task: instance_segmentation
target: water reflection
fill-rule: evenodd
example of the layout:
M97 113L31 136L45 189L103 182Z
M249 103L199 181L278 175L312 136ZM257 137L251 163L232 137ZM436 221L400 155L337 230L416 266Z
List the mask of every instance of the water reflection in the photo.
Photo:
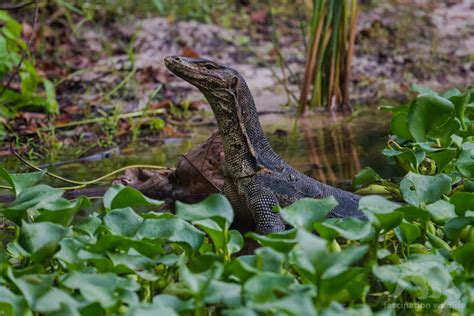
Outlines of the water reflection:
M340 114L316 113L299 120L295 131L294 127L294 117L290 114L267 114L260 117L264 129L273 147L288 163L297 169L321 181L337 186L348 188L353 177L362 167L369 166L380 172L384 176L391 176L393 171L387 165L385 160L380 153L385 143L388 131L389 117L383 112L371 110L363 110L354 117L344 116ZM93 179L126 165L137 164L148 164L169 166L173 167L179 156L186 152L195 145L205 141L212 133L215 128L203 127L192 128L192 137L179 139L156 145L137 143L121 148L120 153L104 160L78 162L50 167L50 171L57 173L65 177L81 181ZM1 164L11 171L18 171L24 169L12 156L3 160ZM69 160L77 157L57 157L61 160Z

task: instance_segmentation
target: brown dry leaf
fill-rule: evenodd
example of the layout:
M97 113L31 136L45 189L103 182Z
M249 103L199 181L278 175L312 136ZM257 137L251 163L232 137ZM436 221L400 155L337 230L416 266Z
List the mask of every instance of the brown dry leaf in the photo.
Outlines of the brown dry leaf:
M253 23L262 24L266 24L268 16L268 8L264 8L253 12L250 14L250 18Z
M206 142L195 147L181 158L179 159L175 173L177 179L180 186L193 194L211 194L222 190L224 182L223 171L222 167L224 162L224 156L222 140L218 132L215 132Z
M174 200L181 200L189 203L198 201L213 193L221 192L224 182L223 170L224 156L221 136L216 132L204 143L194 147L187 154L182 156L177 162L175 171L167 170L152 170L139 168L127 170L123 175L114 180L114 183L119 183L133 187L139 190L149 197L163 199L170 198Z
M200 56L200 55L197 51L190 47L186 46L182 48L182 53L181 51L182 56L186 57L195 58L199 58Z

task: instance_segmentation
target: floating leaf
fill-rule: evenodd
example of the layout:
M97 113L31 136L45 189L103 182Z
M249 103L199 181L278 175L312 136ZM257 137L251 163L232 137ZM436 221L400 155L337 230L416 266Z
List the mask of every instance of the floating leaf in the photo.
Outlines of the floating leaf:
M420 206L420 204L430 204L435 202L441 198L443 194L447 194L451 189L451 178L444 174L439 174L435 176L428 176L420 175L409 172L400 183L400 190L402 193L403 197L407 202L416 206Z
M459 157L458 158L456 165L460 173L464 176L468 178L474 178L474 142L470 141L472 142L467 142L462 144L462 151Z
M21 227L20 234L18 241L23 248L30 253L31 259L35 262L39 262L49 258L59 249L59 243L61 239L72 234L71 228L66 228L57 224L46 222L33 223L31 224L23 222Z
M161 219L148 219L144 221L137 234L138 238L160 239L166 241L175 242L182 245L190 252L194 252L198 250L204 239L204 233L195 228L190 224L179 218L163 218Z
M141 287L134 281L127 278L120 277L112 273L104 273L100 274L94 273L85 273L74 271L66 276L62 283L62 284L68 288L80 291L83 298L88 302L97 302L104 308L109 308L115 305L119 301L125 298L125 295L129 295L129 291L136 291Z
M134 212L132 208L127 207L120 209L115 209L106 214L104 218L104 223L109 230L112 234L122 236L129 237L133 237L137 233L141 226L144 219L138 215Z
M456 213L460 216L464 216L467 211L474 211L474 193L470 192L456 192L451 196L450 201L450 203L454 205Z
M129 308L125 314L125 316L154 316L158 315L163 316L177 316L178 314L172 309L168 307L163 306L159 304L155 304L139 303L141 304L133 305Z
M409 244L413 243L421 236L421 232L419 227L415 224L410 223L406 221L402 221L399 226L398 228L401 234L401 236L402 240Z
M46 171L39 171L30 173L10 174L7 170L0 166L0 178L3 178L13 189L15 196L18 196L24 189L29 188L33 186L39 182L44 175Z
M298 200L294 203L284 208L280 211L284 220L294 227L304 227L306 230L311 231L313 227L313 223L324 220L329 212L339 204L334 197L331 196L326 198L321 199L303 198Z
M23 190L22 190L14 202L7 207L1 210L1 214L18 225L21 225L21 220L25 218L27 211L32 212L44 208L50 207L55 205L56 201L60 199L64 191L60 189L55 188L45 185L37 185Z
M381 181L382 179L373 169L369 167L365 167L356 174L354 180L354 185L357 186L364 186Z
M451 101L442 97L432 94L420 94L412 104L408 116L408 127L411 134L417 142L422 142L428 140L440 141L441 145L446 146L450 144L451 140L450 136L460 128L459 124L455 119L455 108Z
M21 295L17 295L12 292L4 286L0 286L0 310L4 315L9 316L18 316L25 315L26 308L27 308L25 300Z
M384 198L385 197L378 196L372 195L374 196L366 196L361 198L359 202L359 209L363 211L375 225L386 230L392 229L399 225L403 218L403 213L395 210L399 207L399 205Z
M201 202L194 204L187 204L177 201L176 202L176 212L177 216L186 220L191 221L201 220L216 217L224 218L229 225L233 222L234 215L233 210L231 205L225 196L218 194L213 194Z
M427 205L427 209L430 213L433 221L438 224L443 225L450 219L456 217L456 214L454 205L443 200L438 200L437 202Z
M328 240L331 240L337 237L341 236L349 240L359 240L364 238L368 236L371 232L371 226L370 222L365 221L354 218L330 218L332 219L327 219L322 222L315 223L315 227L319 234L324 238Z
M391 121L390 127L391 133L399 136L403 138L404 139L409 140L413 139L413 137L410 132L409 130L407 120L408 122L408 113L403 112L399 112L394 115Z
M131 207L133 208L139 206L161 206L164 202L151 199L145 196L139 191L133 188L129 187L120 184L116 184L111 187L107 191L104 195L103 199L104 207L109 210L111 209Z

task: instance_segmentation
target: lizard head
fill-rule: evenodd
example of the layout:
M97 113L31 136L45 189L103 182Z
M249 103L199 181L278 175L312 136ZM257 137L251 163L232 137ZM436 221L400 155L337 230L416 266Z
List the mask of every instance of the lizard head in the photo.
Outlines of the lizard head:
M208 100L216 115L222 112L232 113L236 110L230 107L235 106L238 90L240 84L243 80L239 73L232 69L209 60L198 58L190 58L178 56L169 56L164 59L166 67L177 76L183 79L198 88L205 96Z

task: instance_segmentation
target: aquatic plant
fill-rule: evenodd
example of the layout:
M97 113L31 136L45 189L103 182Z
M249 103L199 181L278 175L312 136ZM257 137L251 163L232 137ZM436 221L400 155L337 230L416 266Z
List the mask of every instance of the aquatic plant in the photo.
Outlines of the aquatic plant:
M394 314L400 312L424 314L454 313L468 315L473 313L474 203L473 89L462 93L454 90L440 95L417 87L421 92L409 106L385 108L394 113L386 155L398 163L406 173L397 183L383 179L372 169L366 168L356 176L355 184L365 192L383 191L388 196L370 195L361 198L359 206L370 220L326 218L327 213L337 204L334 198L300 200L286 208L276 209L293 228L284 232L263 236L251 233L245 235L262 245L252 254L239 254L244 244L244 237L231 227L233 212L225 196L215 194L196 204L176 203L176 214L158 212L162 202L147 198L135 189L118 185L112 186L104 196L100 207L93 207L90 199L84 197L68 200L62 197L64 190L41 184L44 172L12 174L0 167L0 176L17 198L11 203L1 207L0 214L12 222L13 239L0 252L0 314L21 315L30 311L37 314L57 314L194 315L217 314L233 315L284 314L294 315L337 314ZM399 197L395 202L389 196Z
M340 110L347 109L349 105L349 90L352 56L356 32L357 10L357 0L338 1L334 0L313 0L310 30L309 50L307 56L305 73L301 91L298 110L300 114L304 113L309 103L310 107L326 107L332 110Z

